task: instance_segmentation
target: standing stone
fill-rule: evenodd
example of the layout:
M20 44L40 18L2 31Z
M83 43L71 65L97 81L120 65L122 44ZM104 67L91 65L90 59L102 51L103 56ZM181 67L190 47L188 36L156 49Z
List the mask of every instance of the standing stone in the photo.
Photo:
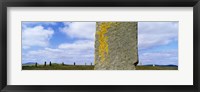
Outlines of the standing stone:
M96 26L97 25L95 38L95 70L134 70L138 62L138 58L137 31L137 22L97 22Z

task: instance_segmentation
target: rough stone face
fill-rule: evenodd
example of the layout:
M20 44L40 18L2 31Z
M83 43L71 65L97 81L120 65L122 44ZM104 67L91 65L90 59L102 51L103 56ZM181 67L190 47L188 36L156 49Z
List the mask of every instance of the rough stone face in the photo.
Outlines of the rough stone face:
M95 70L134 70L138 62L138 58L137 31L137 22L97 22L96 26L97 24L95 39Z

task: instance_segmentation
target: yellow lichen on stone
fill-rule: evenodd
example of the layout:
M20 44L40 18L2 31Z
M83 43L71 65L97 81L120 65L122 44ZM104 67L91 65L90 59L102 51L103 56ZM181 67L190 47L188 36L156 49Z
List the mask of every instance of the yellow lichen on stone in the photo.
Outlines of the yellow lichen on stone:
M108 55L108 42L107 44L108 37L104 35L107 33L107 29L111 27L113 24L115 25L119 24L115 22L102 22L99 27L100 30L96 33L99 35L99 41L98 39L99 43L99 46L98 51L99 49L99 54L101 62L104 62L105 60L106 55Z
M99 36L99 55L102 62L105 60L105 54L108 54L108 47L107 49L108 46L107 41L107 37L106 39L105 33L107 33L107 29L110 27L110 23L109 23L104 22L100 24L100 29L97 33Z

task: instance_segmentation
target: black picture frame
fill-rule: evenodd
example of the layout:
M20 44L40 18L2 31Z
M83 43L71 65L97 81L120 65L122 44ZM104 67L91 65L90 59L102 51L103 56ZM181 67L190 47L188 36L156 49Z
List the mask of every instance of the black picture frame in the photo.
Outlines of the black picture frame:
M36 92L34 91L41 92L62 92L66 91L77 92L89 91L93 92L94 91L98 92L102 91L109 92L107 91L124 92L199 92L199 82L200 84L199 79L200 75L199 70L199 45L200 26L200 0L1 0L0 5L0 75L0 88L1 92ZM117 85L119 86L111 85L85 85L87 86L79 85L74 86L72 85L68 85L64 86L58 85L54 85L50 86L46 85L38 86L40 85L7 85L7 7L69 7L67 6L74 7L89 7L87 6L96 7L149 7L193 7L193 61L194 65L193 72L193 84L195 85L140 85L132 85L134 86L128 85Z

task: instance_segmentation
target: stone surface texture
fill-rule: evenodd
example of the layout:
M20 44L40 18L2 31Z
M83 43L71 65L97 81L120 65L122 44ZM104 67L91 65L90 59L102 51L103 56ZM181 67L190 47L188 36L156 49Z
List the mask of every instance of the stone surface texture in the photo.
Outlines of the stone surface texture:
M95 37L95 70L135 70L135 66L137 65L138 61L138 53L137 27L137 22L97 22L96 25L97 25Z

